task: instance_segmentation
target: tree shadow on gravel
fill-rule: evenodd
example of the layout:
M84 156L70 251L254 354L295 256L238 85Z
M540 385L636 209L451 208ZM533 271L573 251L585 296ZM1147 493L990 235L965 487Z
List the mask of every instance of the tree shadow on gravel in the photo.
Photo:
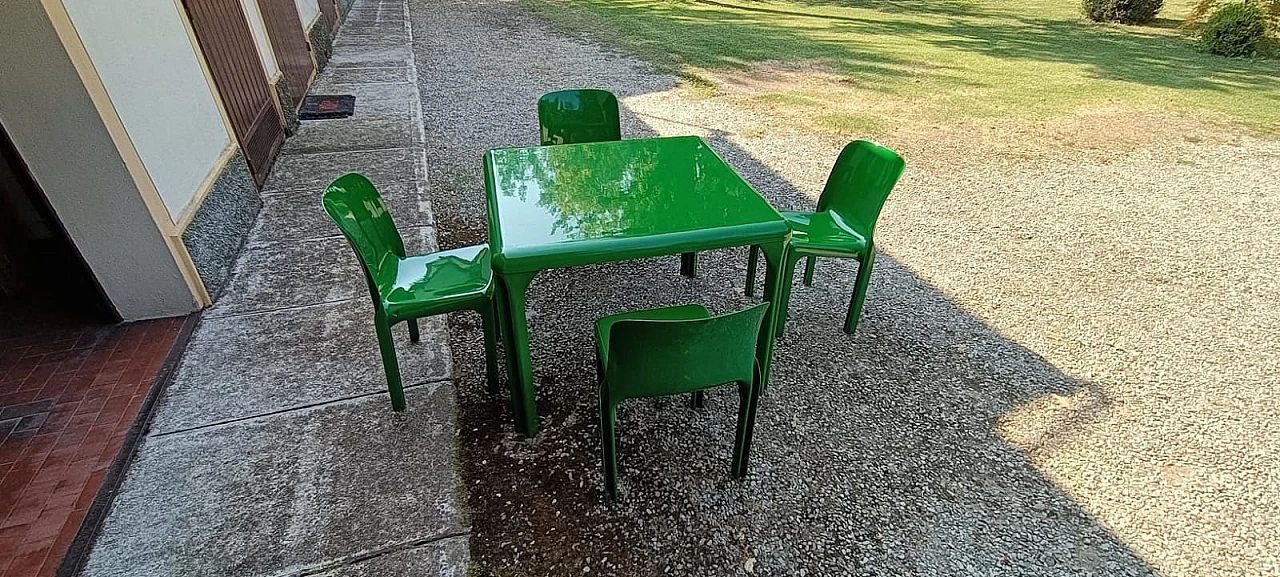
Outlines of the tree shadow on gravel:
M796 285L785 335L778 343L770 390L761 404L749 477L736 481L728 475L738 397L732 389L710 394L705 409L691 409L680 399L627 402L620 411L623 502L604 505L600 469L592 324L599 315L695 301L721 312L744 307L745 249L702 253L700 278L681 278L675 256L541 273L530 289L529 313L542 433L530 441L515 433L508 401L485 395L480 330L472 315L452 315L451 343L458 374L463 477L471 510L473 567L482 575L968 575L1154 575L1154 570L1033 466L1019 446L1050 450L1108 411L1108 401L1101 389L1063 374L1039 356L988 328L886 253L880 255L858 334L849 337L839 330L854 277L853 262L820 260L814 288ZM714 130L706 140L778 208L813 208L809 197ZM442 240L483 238L483 211L478 214L439 214ZM1046 399L1069 399L1071 409L1035 415L1030 422L1007 428L1010 416ZM656 136L641 118L625 110L624 134L629 137ZM480 182L480 163L471 177Z
M765 61L779 57L770 51L774 45L803 50L803 57L833 60L846 74L899 77L902 66L919 64L890 58L844 39L876 37L916 39L942 48L979 53L1003 60L1065 63L1089 66L1097 78L1179 89L1220 90L1236 89L1269 90L1280 86L1273 67L1266 62L1223 58L1198 52L1182 38L1131 27L1122 30L1077 19L1049 19L983 12L977 7L943 2L923 8L916 3L873 5L834 3L859 8L873 8L879 12L928 18L884 18L811 12L770 5L700 0L696 3L722 8L716 11L664 8L663 14L685 26L704 30L708 48L694 52L679 48L694 65L736 69L746 62ZM784 20L771 26L744 15L782 16Z

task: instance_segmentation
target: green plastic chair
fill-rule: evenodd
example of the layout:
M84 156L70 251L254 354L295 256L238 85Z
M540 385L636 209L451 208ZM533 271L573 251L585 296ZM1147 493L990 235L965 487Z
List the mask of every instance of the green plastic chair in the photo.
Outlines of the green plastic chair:
M783 292L777 316L776 335L781 336L785 325L795 267L799 258L807 258L804 279L805 286L812 286L816 257L854 258L860 263L843 330L850 335L856 332L875 257L874 228L882 207L904 170L905 164L902 158L891 149L869 141L859 140L847 145L838 157L818 202L817 212L782 212L793 232L785 257L783 271ZM749 253L746 294L752 296L758 253L754 246Z
M411 342L419 342L417 319L458 310L475 310L480 314L483 326L487 379L490 392L496 392L498 387L496 332L498 312L494 303L489 249L486 244L415 256L406 256L402 239L375 186L361 174L351 173L340 177L331 183L323 194L323 207L341 230L360 260L374 305L374 320L393 408L400 412L406 406L391 329L397 322L407 322Z
M594 89L573 89L548 93L539 98L538 105L541 145L572 144L621 140L618 99L609 91Z
M769 303L761 303L747 309L717 317L710 317L704 306L690 305L623 313L599 319L596 324L598 366L602 368L600 384L600 422L606 497L613 502L618 497L618 472L616 448L616 408L622 400L693 393L694 405L700 407L703 390L727 384L738 384L740 397L739 413L732 469L733 477L745 476L760 388L759 367L755 355L757 339Z
M545 94L538 100L538 110L540 130L540 144L544 146L550 145L616 141L621 139L619 108L616 96L606 90L592 89L570 89ZM696 253L682 253L681 258L681 273L692 278L697 275Z

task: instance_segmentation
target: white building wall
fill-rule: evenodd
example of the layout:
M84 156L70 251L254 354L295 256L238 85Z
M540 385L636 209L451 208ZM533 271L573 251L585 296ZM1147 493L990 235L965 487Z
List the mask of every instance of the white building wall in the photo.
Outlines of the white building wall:
M255 0L241 0L258 52L268 78L273 78L280 71L274 56L274 52L270 43L260 10Z
M68 13L129 135L172 218L178 218L231 140L175 1L168 0L62 0Z
M319 5L317 0L295 0L302 25L304 29L308 28L315 19L319 13Z
M0 0L0 22L7 28L0 36L0 120L64 229L123 321L187 314L198 307L174 257L136 185L115 142L66 47L40 0Z

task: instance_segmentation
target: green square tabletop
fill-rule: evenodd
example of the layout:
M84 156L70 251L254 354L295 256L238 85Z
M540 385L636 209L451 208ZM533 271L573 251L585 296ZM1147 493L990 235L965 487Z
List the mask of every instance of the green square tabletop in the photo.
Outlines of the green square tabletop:
M484 157L490 245L504 327L517 429L533 437L538 428L525 308L526 290L536 273L544 270L740 246L759 246L767 258L765 299L777 303L782 252L790 231L784 219L699 137L690 136L491 150ZM774 343L766 321L761 332L758 354L766 380Z

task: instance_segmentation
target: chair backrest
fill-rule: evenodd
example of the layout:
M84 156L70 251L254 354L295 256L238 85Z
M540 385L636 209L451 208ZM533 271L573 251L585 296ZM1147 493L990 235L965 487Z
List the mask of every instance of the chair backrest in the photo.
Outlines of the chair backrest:
M622 320L611 327L606 373L610 395L616 400L684 393L731 382L753 382L756 361L755 354L761 325L769 304L765 302L740 311L716 317L691 320Z
M621 140L618 100L609 91L594 89L575 89L553 92L543 95L538 102L541 145L568 144Z
M872 238L876 221L885 201L904 171L905 164L902 158L891 149L869 141L857 140L846 145L835 163L817 205L819 211L831 210L868 239Z
M375 186L363 174L349 173L333 181L323 193L323 206L357 253L368 274L375 276L386 264L404 258L404 245L401 237Z

